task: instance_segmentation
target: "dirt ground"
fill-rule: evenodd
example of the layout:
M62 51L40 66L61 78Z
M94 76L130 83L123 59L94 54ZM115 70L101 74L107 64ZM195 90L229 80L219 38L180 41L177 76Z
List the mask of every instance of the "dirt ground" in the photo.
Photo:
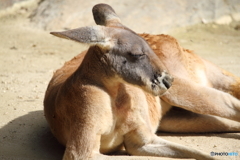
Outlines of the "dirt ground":
M29 159L44 160L57 160L61 159L64 149L54 138L50 132L44 117L43 110L43 99L45 90L54 70L58 69L68 60L86 48L87 47L70 41L60 39L52 36L47 32L33 27L24 13L18 13L20 14L0 17L0 98L0 159L5 160L25 160ZM223 26L212 24L202 24L178 29L169 33L178 39L184 47L195 51L195 53L211 61L221 67L226 69L239 76L240 76L240 36L239 23L234 23L227 26ZM218 157L221 159L230 159L235 160L240 159L240 133L183 134L158 133L160 136L170 141L172 141L204 151L207 153L214 152L238 152L239 156ZM128 159L139 159L130 156ZM145 157L141 159L154 159ZM126 157L121 159L127 159Z

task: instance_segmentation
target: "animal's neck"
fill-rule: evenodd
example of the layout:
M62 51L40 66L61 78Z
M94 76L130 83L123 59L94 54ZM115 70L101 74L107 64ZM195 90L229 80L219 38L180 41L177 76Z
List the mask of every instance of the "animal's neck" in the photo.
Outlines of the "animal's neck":
M103 53L102 53L101 49L95 46L94 47L90 47L82 63L75 73L73 74L76 74L72 77L77 77L75 80L76 83L79 83L81 80L81 83L87 84L96 85L103 87L104 87L107 91L110 85L112 89L113 88L116 88L120 83L120 78L119 78L116 76L106 60Z

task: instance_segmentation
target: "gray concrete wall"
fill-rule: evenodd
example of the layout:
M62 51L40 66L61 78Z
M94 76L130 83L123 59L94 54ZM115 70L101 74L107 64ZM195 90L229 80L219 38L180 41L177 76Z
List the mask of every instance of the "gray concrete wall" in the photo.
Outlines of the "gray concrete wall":
M16 3L24 1L27 1L25 0L0 0L0 10L3 10L12 6Z
M110 4L121 18L124 24L137 32L160 33L167 31L174 28L200 23L204 23L215 22L221 24L227 24L234 20L240 20L240 0L120 0L55 0L40 0L38 8L32 13L31 20L39 27L49 30L57 30L80 27L80 26L93 25L94 23L92 16L91 10L94 5L100 2ZM22 0L0 0L0 6L2 1L12 3Z

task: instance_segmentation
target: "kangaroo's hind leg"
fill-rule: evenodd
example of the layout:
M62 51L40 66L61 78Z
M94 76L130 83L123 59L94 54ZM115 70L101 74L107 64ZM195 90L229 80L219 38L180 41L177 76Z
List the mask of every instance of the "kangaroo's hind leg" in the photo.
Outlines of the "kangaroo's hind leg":
M161 119L159 127L159 131L173 132L184 133L197 133L216 132L240 132L240 123L238 122L223 118L215 116L198 114L176 107L174 107Z
M207 154L192 148L189 148L185 146L172 142L163 139L152 133L148 132L147 128L141 127L140 127L128 133L124 136L124 144L127 151L129 153L133 155L142 156L156 156L161 157L182 158L195 158L199 160L207 160L214 159L214 158Z
M206 70L206 75L208 80L212 85L212 87L222 91L230 94L240 100L240 77L238 77L229 72L222 69L209 62L205 60L203 60Z

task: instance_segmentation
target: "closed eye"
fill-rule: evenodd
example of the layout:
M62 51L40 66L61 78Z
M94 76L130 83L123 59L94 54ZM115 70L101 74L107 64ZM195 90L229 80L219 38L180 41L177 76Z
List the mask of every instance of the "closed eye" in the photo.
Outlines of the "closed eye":
M145 56L145 54L136 54L129 52L128 51L128 55L132 57L139 58Z

